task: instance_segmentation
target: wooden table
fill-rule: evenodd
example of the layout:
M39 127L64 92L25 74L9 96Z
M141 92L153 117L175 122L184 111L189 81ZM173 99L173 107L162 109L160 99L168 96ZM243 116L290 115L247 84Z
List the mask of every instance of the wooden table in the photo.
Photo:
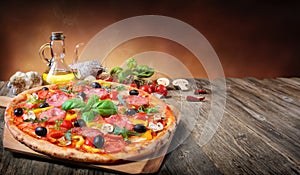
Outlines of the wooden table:
M188 128L189 124L180 129L192 129L192 131L180 145L166 156L157 174L300 174L300 78L282 78L258 80L253 78L235 79L229 77L226 81L227 93L225 109L223 117L219 124L216 132L210 140L204 145L199 142L203 127L207 119L211 101L211 94L197 95L206 97L205 101L196 103L184 102L182 110L186 110L181 117L194 116L194 127ZM100 174L119 173L106 170L75 165L67 162L62 163L54 160L48 160L15 153L3 149L2 138L0 139L0 150L1 154L0 163L0 174ZM192 95L193 91L183 92L173 91L169 93L173 96L171 101L179 98L183 99L186 95ZM210 82L203 79L198 79L196 84L202 88L210 88ZM2 135L4 126L3 115L5 108L0 108L0 135ZM0 82L0 95L5 95L9 92L6 86L6 82Z

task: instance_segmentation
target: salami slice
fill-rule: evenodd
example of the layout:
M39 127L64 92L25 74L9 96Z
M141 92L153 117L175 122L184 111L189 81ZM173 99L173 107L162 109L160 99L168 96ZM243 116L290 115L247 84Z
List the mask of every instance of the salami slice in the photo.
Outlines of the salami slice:
M105 89L97 88L94 88L90 89L85 89L84 91L85 95L86 93L88 98L93 95L96 95L100 97L101 100L102 98L102 100L107 98L108 97L108 93Z
M48 110L42 112L38 117L39 119L43 119L47 118L47 122L55 122L56 120L60 121L58 120L62 120L64 119L66 115L66 111L63 110L59 108L55 107L56 108L52 108Z
M85 137L90 137L92 138L98 135L101 135L102 134L100 130L98 129L86 127L76 127L78 128L73 128L72 131L73 133L84 136Z
M124 141L120 140L116 140L118 141L107 141L104 146L104 150L108 153L115 153L123 151L125 147Z
M107 118L105 118L105 120L106 122L111 124L116 125L122 128L124 127L129 130L132 130L133 128L133 124L127 119L129 118L118 116L120 115L113 115Z
M133 106L137 109L141 106L147 107L148 105L149 107L149 98L147 97L138 96L134 95L129 96L126 100L126 104L127 102L128 106Z
M50 98L49 97L46 101L49 105L58 107L62 105L65 101L69 99L69 97L64 93L57 93L53 94Z

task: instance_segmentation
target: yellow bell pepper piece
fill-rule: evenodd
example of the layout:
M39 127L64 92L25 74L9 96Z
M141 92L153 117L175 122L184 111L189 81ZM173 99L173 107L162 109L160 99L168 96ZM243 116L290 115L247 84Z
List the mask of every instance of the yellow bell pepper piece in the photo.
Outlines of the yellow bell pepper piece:
M26 94L26 99L28 100L30 98L31 94Z
M107 82L101 82L101 86L107 87L111 87L111 83Z
M140 136L147 139L147 140L151 140L152 138L151 130L148 130L143 134Z
M133 118L129 118L129 121L135 125L136 124L143 124L144 126L148 126L148 120L142 120Z
M83 137L78 135L74 135L76 136L72 136L72 140L75 140L76 142L75 146L78 150L81 146L82 144L83 146L84 141L85 141Z
M71 113L67 113L65 119L66 120L70 121L77 118L77 114L76 113L72 114Z
M44 111L48 110L54 107L55 106L51 106L43 108L38 108L33 110L34 113L37 114Z
M102 152L100 149L94 148L90 146L86 145L81 146L87 151L89 152L96 153Z

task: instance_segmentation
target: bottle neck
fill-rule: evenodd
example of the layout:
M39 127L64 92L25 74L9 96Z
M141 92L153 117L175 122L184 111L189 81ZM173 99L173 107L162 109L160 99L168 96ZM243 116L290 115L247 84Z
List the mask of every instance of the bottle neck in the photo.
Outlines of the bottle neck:
M52 58L55 59L61 59L63 60L65 56L65 47L64 40L52 40L51 43L51 50Z

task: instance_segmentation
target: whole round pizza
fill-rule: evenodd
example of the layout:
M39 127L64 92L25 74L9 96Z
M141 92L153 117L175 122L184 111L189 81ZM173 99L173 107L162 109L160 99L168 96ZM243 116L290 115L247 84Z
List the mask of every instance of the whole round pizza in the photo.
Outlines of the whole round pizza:
M85 162L102 163L112 163L124 160L136 160L145 158L149 155L153 155L157 151L169 142L176 125L176 119L170 107L160 99L139 89L122 84L99 80L91 82L85 81L39 87L28 90L23 92L14 98L5 111L5 119L8 129L15 138L29 147L34 150L56 158Z

